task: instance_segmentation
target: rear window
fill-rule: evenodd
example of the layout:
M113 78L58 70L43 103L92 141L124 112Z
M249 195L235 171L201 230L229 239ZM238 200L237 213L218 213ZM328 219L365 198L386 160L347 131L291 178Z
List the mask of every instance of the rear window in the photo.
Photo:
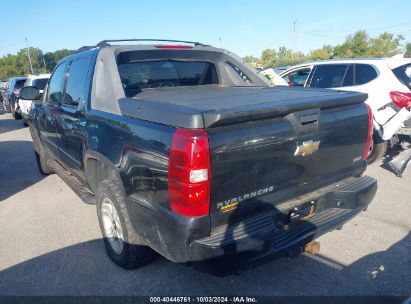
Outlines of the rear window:
M37 87L38 90L44 90L44 88L48 80L48 78L44 78L40 79L35 79L33 83L33 86Z
M411 90L411 62L410 64L406 64L398 67L392 70L392 71L396 77L401 83L405 85Z
M355 79L356 85L360 85L365 84L376 78L378 76L376 70L371 65L365 64L356 64L355 67Z
M229 73L232 74L230 72L234 71L234 73L237 77L239 81L235 81L238 82L239 82L240 85L242 82L247 83L252 83L248 76L239 68L230 62L226 62L229 67L230 67L229 72Z
M143 89L152 88L186 86L194 86L201 85L218 84L217 74L214 65L208 62L198 61L159 60L157 61L142 61L126 63L119 63L118 66L120 76L125 92L128 97L133 96Z
M20 89L24 86L25 80L17 80L15 85L14 88L15 89Z
M320 65L316 66L316 67L310 82L310 87L321 88L332 88L345 86L352 85L352 67L350 70L350 66L346 64L332 64L328 65Z

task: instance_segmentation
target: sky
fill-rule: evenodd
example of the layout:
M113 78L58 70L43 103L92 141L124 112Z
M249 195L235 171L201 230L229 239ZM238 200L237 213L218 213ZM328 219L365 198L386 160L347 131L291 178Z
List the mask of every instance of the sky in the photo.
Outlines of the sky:
M92 45L103 39L138 38L175 39L198 41L231 50L241 56L252 55L259 57L263 49L284 46L293 49L293 37L297 37L295 50L306 53L327 44L335 45L344 42L347 35L359 29L367 30L370 36L374 37L385 31L404 35L407 41L411 42L411 0L372 1L364 0L327 1L301 0L287 1L263 0L205 0L201 1L177 0L134 1L84 0L39 0L35 1L19 0L19 7L2 14L1 20L2 28L0 36L0 57L9 53L13 54L26 46L26 37L30 46L39 48L45 51L54 51L58 49L76 49L84 45ZM15 6L14 1L0 0L2 10L9 5ZM296 33L294 36L293 25L296 20Z

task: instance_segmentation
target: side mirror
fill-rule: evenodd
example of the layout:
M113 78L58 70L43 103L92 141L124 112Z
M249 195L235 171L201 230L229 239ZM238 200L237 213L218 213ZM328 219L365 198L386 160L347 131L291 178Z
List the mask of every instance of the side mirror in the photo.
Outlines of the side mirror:
M20 95L19 98L25 100L37 100L40 95L40 93L36 86L28 86L27 87L23 87L20 91Z

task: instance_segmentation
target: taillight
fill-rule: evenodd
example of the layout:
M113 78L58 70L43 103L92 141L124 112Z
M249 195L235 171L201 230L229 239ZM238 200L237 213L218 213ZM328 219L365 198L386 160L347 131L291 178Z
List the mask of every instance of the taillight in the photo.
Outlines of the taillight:
M396 105L401 108L404 108L411 107L411 93L405 93L397 91L391 91L390 94L391 99L395 105Z
M192 49L192 47L191 46L181 45L155 45L156 48L165 49Z
M365 104L367 108L368 112L368 131L366 145L365 150L363 154L363 159L365 160L368 158L371 142L373 134L373 116L372 111L369 105L367 104Z
M203 130L197 130L178 128L174 134L172 141L170 154L168 174L168 189L171 209L176 213L187 216L200 216L209 214L210 200L210 192L211 174L209 145L207 133Z

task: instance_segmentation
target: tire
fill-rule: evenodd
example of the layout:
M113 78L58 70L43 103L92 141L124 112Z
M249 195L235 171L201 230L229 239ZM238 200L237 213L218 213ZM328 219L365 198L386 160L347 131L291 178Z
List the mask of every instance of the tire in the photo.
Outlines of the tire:
M18 104L14 103L12 111L12 115L16 121L17 120L18 120L22 118L21 114L17 112L17 105Z
M380 160L386 153L388 146L388 142L383 140L381 138L376 130L374 130L374 131L370 147L370 151L369 155L367 159L367 163L370 164L374 163L376 161Z
M40 154L36 152L35 151L35 155L38 168L41 174L46 175L52 174L53 173L52 169L48 166L46 158Z
M16 119L15 114L15 107L14 103L13 106L10 102L9 104L10 111L11 113L13 118Z
M4 108L6 113L11 113L11 111L10 104L6 105L5 103Z
M125 197L120 187L115 179L107 179L100 184L97 197L97 211L100 228L104 241L107 254L114 263L125 269L133 269L147 264L154 258L154 253L151 248L142 244L131 223L126 206Z

